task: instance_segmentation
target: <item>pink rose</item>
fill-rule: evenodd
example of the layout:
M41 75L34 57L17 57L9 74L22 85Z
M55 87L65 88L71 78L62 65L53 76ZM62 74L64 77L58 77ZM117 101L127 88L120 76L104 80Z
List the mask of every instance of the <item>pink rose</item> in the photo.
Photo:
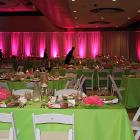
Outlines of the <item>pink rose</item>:
M104 103L102 99L103 98L98 97L100 96L94 95L96 96L91 96L84 98L83 103L88 104L86 105L91 105L102 106Z
M8 98L10 95L9 89L8 91L6 88L2 88L1 86L0 91L0 100L4 100Z

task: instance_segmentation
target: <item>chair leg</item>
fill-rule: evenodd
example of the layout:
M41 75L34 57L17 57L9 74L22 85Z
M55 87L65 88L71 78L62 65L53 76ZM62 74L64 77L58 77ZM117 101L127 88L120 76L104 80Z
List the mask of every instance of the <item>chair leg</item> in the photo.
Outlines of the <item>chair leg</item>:
M135 140L139 140L140 136L140 131L137 131L135 135Z

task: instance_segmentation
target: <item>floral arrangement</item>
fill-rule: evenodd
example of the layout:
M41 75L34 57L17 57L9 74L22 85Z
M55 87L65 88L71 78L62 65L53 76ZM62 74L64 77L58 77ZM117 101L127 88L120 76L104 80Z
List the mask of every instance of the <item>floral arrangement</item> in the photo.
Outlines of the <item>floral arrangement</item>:
M83 99L83 103L87 105L99 106L103 106L104 104L103 99L100 97L96 95L92 96L89 96Z
M10 91L8 89L1 87L0 90L0 100L5 100L9 98L10 96Z

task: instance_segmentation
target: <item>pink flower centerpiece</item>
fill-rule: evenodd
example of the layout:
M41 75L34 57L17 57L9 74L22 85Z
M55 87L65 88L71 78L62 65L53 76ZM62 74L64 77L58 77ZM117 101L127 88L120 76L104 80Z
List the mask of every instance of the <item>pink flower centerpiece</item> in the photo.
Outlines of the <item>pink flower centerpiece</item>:
M9 98L10 96L10 91L5 88L1 87L0 90L0 100L5 100Z
M103 106L104 104L103 99L100 97L96 95L92 96L89 96L83 99L83 103L87 105L96 106Z

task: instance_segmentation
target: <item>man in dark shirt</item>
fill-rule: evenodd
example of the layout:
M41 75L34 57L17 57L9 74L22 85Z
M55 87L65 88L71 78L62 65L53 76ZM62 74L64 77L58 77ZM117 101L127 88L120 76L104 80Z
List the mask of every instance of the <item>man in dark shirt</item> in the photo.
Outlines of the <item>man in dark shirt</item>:
M73 57L73 52L75 49L73 46L72 48L68 53L65 59L65 63L64 64L70 65L70 62Z
M48 57L47 50L45 49L43 57L44 59L48 59Z

